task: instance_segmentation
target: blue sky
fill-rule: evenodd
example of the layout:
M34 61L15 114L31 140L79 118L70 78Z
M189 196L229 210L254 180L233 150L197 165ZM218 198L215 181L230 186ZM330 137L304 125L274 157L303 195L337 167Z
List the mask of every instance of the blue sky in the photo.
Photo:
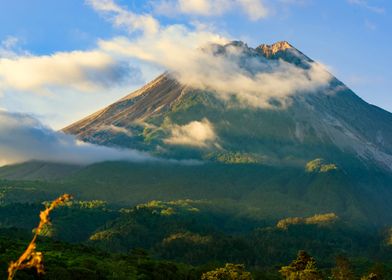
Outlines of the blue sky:
M392 60L392 2L388 0L250 0L237 5L242 0L215 0L216 7L203 6L203 0L191 0L195 5L181 6L178 0L166 0L166 6L162 6L162 1L124 0L87 0L2 0L0 12L0 60L0 104L0 108L13 112L31 113L47 124L58 129L108 104L155 77L165 67L158 67L150 60L144 62L145 53L136 57L124 56L122 52L108 52L101 44L102 40L110 42L116 38L126 38L132 42L148 32L143 23L157 22L161 29L180 24L187 30L180 35L187 40L186 33L201 29L230 39L240 39L254 47L260 44L286 40L310 57L328 66L331 72L368 102L392 112L392 72L389 67ZM70 69L81 72L80 77L69 73ZM21 69L26 70L22 80L17 76ZM41 74L35 72L36 67L45 68ZM101 83L97 86L93 85L98 76ZM87 57L91 57L82 61L81 57ZM151 44L152 40L143 40ZM7 81L1 85L2 79ZM53 74L59 77L49 77Z

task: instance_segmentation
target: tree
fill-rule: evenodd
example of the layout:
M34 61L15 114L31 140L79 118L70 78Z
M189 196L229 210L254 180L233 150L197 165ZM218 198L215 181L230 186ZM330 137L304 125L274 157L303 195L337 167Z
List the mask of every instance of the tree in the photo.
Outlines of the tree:
M317 269L316 262L313 257L310 256L307 252L303 251L299 251L298 254L297 259L293 261L290 265L282 267L280 271L279 271L283 277L288 280L322 280L322 276L319 270Z
M362 276L361 280L376 280L391 279L391 275L390 270L386 268L385 264L380 263L376 263L376 264L372 266L370 270L368 271L367 275Z
M215 270L207 272L202 275L201 280L253 280L253 278L250 272L245 271L245 266L241 264L231 264L229 263L224 266L226 267L218 268Z
M351 280L355 279L354 273L352 272L350 263L348 259L346 257L342 256L338 256L336 259L336 267L332 269L332 273L331 280Z
M382 280L382 278L375 273L369 273L371 274L361 277L361 280Z

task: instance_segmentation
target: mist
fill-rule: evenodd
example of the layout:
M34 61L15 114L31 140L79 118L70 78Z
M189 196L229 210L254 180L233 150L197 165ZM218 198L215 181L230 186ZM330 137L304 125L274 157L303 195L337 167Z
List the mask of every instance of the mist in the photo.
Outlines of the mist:
M0 111L0 166L34 160L78 164L89 164L97 162L121 160L140 162L141 161L151 161L155 159L148 154L136 150L128 149L119 149L86 143L78 140L73 136L55 131L43 124L32 116L26 114L14 113L4 111Z

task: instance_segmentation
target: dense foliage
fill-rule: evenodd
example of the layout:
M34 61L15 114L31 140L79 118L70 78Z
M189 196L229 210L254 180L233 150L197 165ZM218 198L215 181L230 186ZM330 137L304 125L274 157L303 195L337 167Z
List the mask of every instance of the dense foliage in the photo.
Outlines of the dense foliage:
M392 250L388 244L389 230L382 231L371 228L361 228L350 226L332 213L307 217L293 217L285 221L282 228L282 221L266 220L246 215L239 210L207 201L180 200L168 202L153 201L133 207L119 208L108 204L103 201L74 201L54 211L52 225L43 230L39 242L39 250L43 252L46 274L44 279L200 279L203 275L204 279L234 279L223 275L244 275L245 279L281 279L282 276L288 279L345 279L357 279L361 276L369 278L377 274L378 279L388 279L392 276L390 268L392 257ZM6 265L20 254L28 242L31 230L37 223L37 214L44 208L44 204L4 203L0 207L1 243L0 247L2 271L6 271ZM34 275L33 271L24 271L15 279L33 279ZM299 255L296 260L295 257L300 250L307 250Z

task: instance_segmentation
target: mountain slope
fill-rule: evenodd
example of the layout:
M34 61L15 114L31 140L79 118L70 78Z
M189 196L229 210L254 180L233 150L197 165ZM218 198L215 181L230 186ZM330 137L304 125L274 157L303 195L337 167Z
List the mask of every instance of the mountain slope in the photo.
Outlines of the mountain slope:
M76 172L77 170L81 169L81 166L75 165L57 163L53 163L36 161L32 161L24 163L5 166L0 168L0 178L12 180L14 179L21 180L57 180L66 177L71 174Z
M85 141L105 145L135 148L147 151L159 156L174 158L194 158L233 163L293 164L302 166L309 161L320 157L348 168L359 164L388 170L392 169L392 114L368 104L357 96L340 81L332 76L327 85L310 91L297 92L283 100L271 97L268 101L270 106L265 108L261 107L244 106L240 99L242 95L234 95L224 99L214 90L196 88L180 83L174 73L165 73L139 90L127 96L104 109L80 121L65 128L64 132L72 134ZM214 55L229 56L232 48L241 53L239 64L246 71L258 71L256 75L270 70L248 68L255 60L267 68L283 61L299 69L309 69L312 65L313 61L286 42L280 42L270 46L262 45L254 50L241 42L233 42L227 45L214 47Z

